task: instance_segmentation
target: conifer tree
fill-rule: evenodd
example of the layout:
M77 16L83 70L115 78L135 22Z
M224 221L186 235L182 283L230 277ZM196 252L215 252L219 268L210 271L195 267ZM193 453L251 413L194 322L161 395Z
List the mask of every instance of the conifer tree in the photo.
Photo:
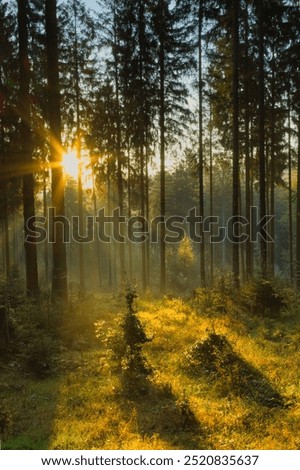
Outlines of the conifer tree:
M46 37L47 70L48 110L49 125L50 157L52 180L52 204L56 211L56 217L65 216L64 180L62 166L62 148L61 133L62 131L59 74L58 43L57 16L57 4L56 0L46 0L45 7ZM53 295L64 299L68 296L67 281L67 269L66 248L64 242L64 229L63 224L59 223L55 227L52 219L53 233L55 229L56 238L53 244L52 269L52 291Z
M23 183L23 200L25 248L26 286L27 295L37 295L38 289L37 247L35 243L29 242L27 238L30 233L30 227L34 227L35 215L34 184L32 152L32 137L31 118L30 95L30 66L28 50L28 4L27 0L18 0L18 22L19 44L19 76L20 94L19 111L21 119L20 138L20 146L22 158L20 164L24 168Z

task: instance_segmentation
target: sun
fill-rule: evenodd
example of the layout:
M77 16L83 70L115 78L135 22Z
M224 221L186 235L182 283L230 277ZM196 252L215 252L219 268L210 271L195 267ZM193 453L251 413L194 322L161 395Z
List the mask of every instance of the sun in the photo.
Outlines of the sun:
M67 178L71 178L72 179L77 180L79 176L79 161L77 157L77 153L76 150L71 150L63 154L62 165L65 174ZM91 168L89 166L89 158L87 152L82 152L81 159L81 175L82 185L84 189L93 189L93 181Z
M72 150L68 152L67 152L63 155L62 164L65 174L70 177L76 179L78 178L78 172L79 164L78 159L76 153L76 151Z

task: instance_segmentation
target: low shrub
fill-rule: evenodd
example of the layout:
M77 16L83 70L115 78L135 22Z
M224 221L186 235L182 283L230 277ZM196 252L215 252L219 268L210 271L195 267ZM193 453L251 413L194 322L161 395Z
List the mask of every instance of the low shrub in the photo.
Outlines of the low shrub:
M224 358L227 358L234 352L230 344L223 335L219 335L215 333L211 333L204 341L197 341L186 353L184 359L184 365L190 373L197 376L202 372L208 375L215 375L220 373L224 364Z
M134 304L137 297L136 291L127 283L124 294L127 308L124 314L118 316L116 329L110 328L105 336L103 333L104 322L96 322L96 335L106 346L108 360L112 369L120 374L122 390L125 395L133 396L139 394L145 393L147 388L147 378L151 373L151 368L143 354L142 349L143 345L151 340L146 334L139 318Z
M281 396L272 386L263 374L237 354L225 336L212 333L204 340L196 342L187 352L184 359L184 367L193 377L206 376L211 384L214 384L219 394L227 396L234 395L249 399L269 408L281 407L282 408L286 406L284 400Z
M243 285L240 292L241 301L244 306L250 310L253 315L264 315L272 317L278 317L283 308L287 307L288 301L286 293L283 287L275 280L271 280L259 278L248 282Z

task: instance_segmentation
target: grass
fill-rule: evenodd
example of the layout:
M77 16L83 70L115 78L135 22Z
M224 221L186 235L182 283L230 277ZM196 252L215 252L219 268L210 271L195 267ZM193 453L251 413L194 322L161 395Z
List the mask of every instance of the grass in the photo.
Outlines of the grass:
M55 358L52 374L42 380L35 379L22 368L16 359L0 363L0 396L1 404L0 427L3 449L234 449L300 449L300 321L295 312L286 313L276 319L250 316L246 310L227 303L225 311L211 308L204 309L201 303L184 301L180 299L159 299L143 298L138 300L138 315L151 341L143 346L143 353L154 372L147 381L144 392L131 397L122 392L119 374L110 367L104 340L96 343L89 328L97 320L101 321L102 339L109 329L117 328L117 314L125 310L123 298L103 295L89 301L80 309L86 317L82 324L88 325L89 336L83 339L77 332L70 316L63 327L59 353ZM221 372L212 377L209 373L188 373L187 359L192 346L213 334L224 337L234 352L234 363L220 362ZM245 371L257 371L259 378L280 395L287 406L271 407L235 390L235 367L245 367ZM74 340L69 339L71 329Z

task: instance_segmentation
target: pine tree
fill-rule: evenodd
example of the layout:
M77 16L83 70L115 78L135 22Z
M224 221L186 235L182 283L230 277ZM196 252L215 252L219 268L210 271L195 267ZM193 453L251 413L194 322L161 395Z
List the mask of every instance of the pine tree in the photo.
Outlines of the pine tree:
M204 162L203 139L203 62L202 58L203 50L203 42L202 38L203 32L203 2L200 0L198 7L198 99L199 103L198 112L198 123L199 127L198 132L198 156L199 160L198 164L199 168L199 215L204 222ZM205 266L205 244L203 226L203 222L200 225L200 235L201 239L200 248L200 281L202 286L205 287L206 283Z
M32 158L31 116L30 101L30 65L28 51L28 32L27 25L28 19L27 15L28 5L27 0L18 0L18 21L19 43L19 69L20 97L19 110L21 119L20 138L20 143L22 159L19 165L24 165L25 171L23 178L23 198L25 249L26 287L27 294L31 296L37 294L38 290L38 280L37 249L36 244L28 242L27 238L30 233L29 223L34 225L35 217L34 184L34 178L32 170L33 163Z
M233 126L232 130L233 146L233 166L232 185L233 183L232 192L232 214L234 223L239 215L239 194L240 190L239 175L240 172L239 167L239 10L240 4L239 0L235 0L232 9L232 44L233 42L232 51L232 66L233 70L232 81L232 108L233 120L232 118ZM239 277L240 273L239 258L239 244L238 235L233 234L234 241L232 249L232 269L235 282L238 287L239 285Z
M46 33L47 73L48 95L48 103L50 154L52 181L52 204L56 211L56 216L64 216L65 212L64 189L64 181L62 167L61 117L60 98L59 72L58 49L57 18L57 9L56 0L46 0L45 7ZM56 239L53 244L52 291L53 295L63 298L67 298L67 269L66 248L64 244L64 236L62 224L56 224L55 231L56 235Z
M135 164L139 179L137 190L140 198L139 211L143 221L147 211L147 191L148 157L153 139L153 119L155 112L155 89L152 76L155 76L155 66L153 50L153 40L149 31L150 7L149 2L135 1L124 1L120 7L118 24L119 50L118 59L119 63L121 100L123 105L122 120L124 126L123 141L127 147L126 152L132 153L131 161ZM149 269L149 245L145 241L141 246L141 274L143 289L147 288L149 280L147 273Z
M95 22L85 5L79 0L74 0L61 5L59 13L59 21L61 26L60 49L63 74L62 86L64 98L62 101L62 116L65 122L66 144L74 147L78 161L78 176L77 181L78 203L78 234L83 237L83 185L82 181L83 159L83 153L85 142L85 136L88 131L87 125L88 121L87 116L90 107L88 103L91 99L91 89L95 84ZM78 262L79 282L81 294L85 293L85 247L83 243L78 242Z
M265 57L264 34L264 0L258 0L258 10L257 14L258 22L258 48L259 52L258 57L259 61L258 63L259 67L258 72L259 109L258 116L258 139L259 161L259 196L260 218L263 219L266 214L266 170L265 147ZM261 270L261 274L264 278L267 273L267 247L265 238L261 236L260 243Z
M3 264L6 276L6 280L9 281L11 264L10 247L9 224L9 174L8 163L11 159L13 149L11 145L11 128L15 121L15 117L12 115L11 108L15 101L16 89L11 85L17 81L17 77L14 71L17 70L16 53L14 42L16 27L13 15L10 10L7 1L0 4L0 41L1 45L0 54L0 168L2 183L0 198L1 233L3 242Z
M160 0L157 4L153 5L153 31L157 40L157 52L158 74L157 78L158 100L158 106L160 145L160 215L164 221L166 214L166 181L165 170L167 137L170 130L180 132L180 127L176 118L183 115L188 120L188 112L185 106L188 93L187 88L182 80L184 73L194 67L194 59L192 55L193 48L191 38L193 27L190 16L190 3L183 1L179 1L174 4L168 0ZM164 293L166 289L166 261L165 224L162 222L160 234L160 283L161 293Z

